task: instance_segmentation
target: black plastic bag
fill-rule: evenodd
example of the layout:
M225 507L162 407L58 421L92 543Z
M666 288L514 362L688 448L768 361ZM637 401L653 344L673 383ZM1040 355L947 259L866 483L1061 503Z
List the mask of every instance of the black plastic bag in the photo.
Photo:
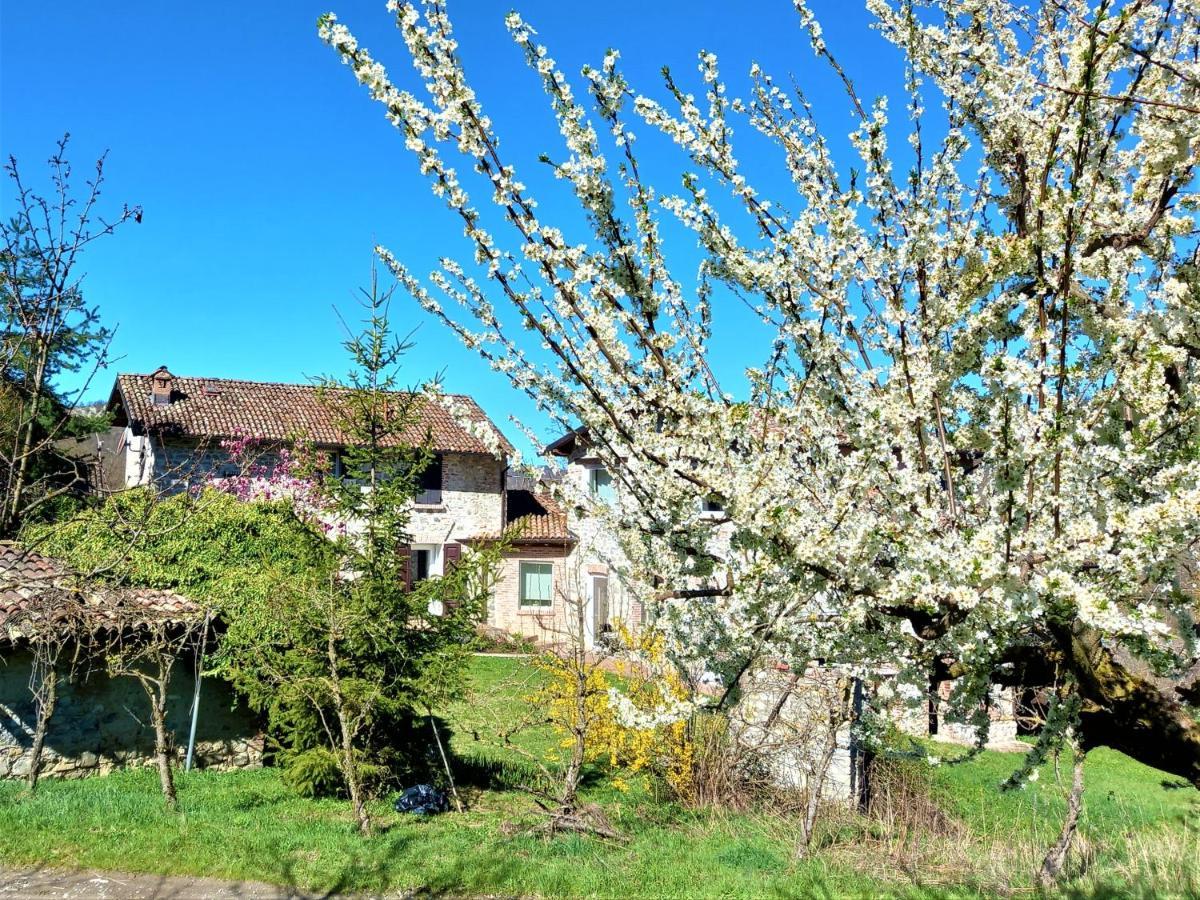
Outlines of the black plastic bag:
M404 790L395 802L394 806L397 812L421 815L430 815L446 812L449 808L449 802L445 793L427 784L419 784Z

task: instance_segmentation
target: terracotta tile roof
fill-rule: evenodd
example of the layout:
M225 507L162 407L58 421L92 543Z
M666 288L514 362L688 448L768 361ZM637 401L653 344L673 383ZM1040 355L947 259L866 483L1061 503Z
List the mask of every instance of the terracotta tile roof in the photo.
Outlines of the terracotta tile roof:
M47 591L60 590L68 579L64 570L55 562L43 556L17 547L11 544L2 544L0 548L0 618Z
M169 403L156 404L152 397L152 374L119 374L110 405L118 403L135 429L199 439L222 438L245 434L283 442L301 435L318 444L334 446L344 443L328 405L320 401L315 385L259 382L239 380L172 376ZM446 404L429 398L419 406L420 422L402 440L420 444L428 430L436 452L491 453L486 443L458 422ZM494 433L503 452L513 454L513 448L474 400L467 395L446 395L447 399L462 411L470 422Z
M129 626L150 621L181 621L198 619L202 611L195 602L173 591L160 589L119 587L85 582L59 561L9 543L1 543L0 548L0 640L26 630L31 622L56 612L65 616L72 605L98 625L115 624Z
M475 540L491 540L506 539L515 544L572 543L576 540L568 528L567 514L561 505L547 493L520 489L509 489L506 493L506 523L503 534L486 534L477 536Z

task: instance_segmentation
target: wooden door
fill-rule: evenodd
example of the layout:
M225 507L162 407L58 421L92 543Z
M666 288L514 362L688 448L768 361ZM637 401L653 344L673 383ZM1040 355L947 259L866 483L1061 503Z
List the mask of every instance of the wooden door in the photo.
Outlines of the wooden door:
M593 610L593 637L598 640L611 626L609 619L608 584L608 576L592 576Z

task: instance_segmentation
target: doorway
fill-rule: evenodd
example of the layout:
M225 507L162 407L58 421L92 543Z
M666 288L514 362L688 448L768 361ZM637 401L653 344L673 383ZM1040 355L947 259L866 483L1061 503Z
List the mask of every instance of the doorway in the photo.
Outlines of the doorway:
M603 641L612 630L612 626L609 618L608 577L604 575L592 575L591 580L592 610L592 633L595 641Z

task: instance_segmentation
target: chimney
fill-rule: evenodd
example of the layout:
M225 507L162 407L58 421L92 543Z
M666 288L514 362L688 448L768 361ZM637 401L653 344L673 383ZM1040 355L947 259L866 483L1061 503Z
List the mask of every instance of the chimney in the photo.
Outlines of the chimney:
M165 365L159 367L151 376L152 383L151 388L152 403L157 406L170 404L174 378Z

